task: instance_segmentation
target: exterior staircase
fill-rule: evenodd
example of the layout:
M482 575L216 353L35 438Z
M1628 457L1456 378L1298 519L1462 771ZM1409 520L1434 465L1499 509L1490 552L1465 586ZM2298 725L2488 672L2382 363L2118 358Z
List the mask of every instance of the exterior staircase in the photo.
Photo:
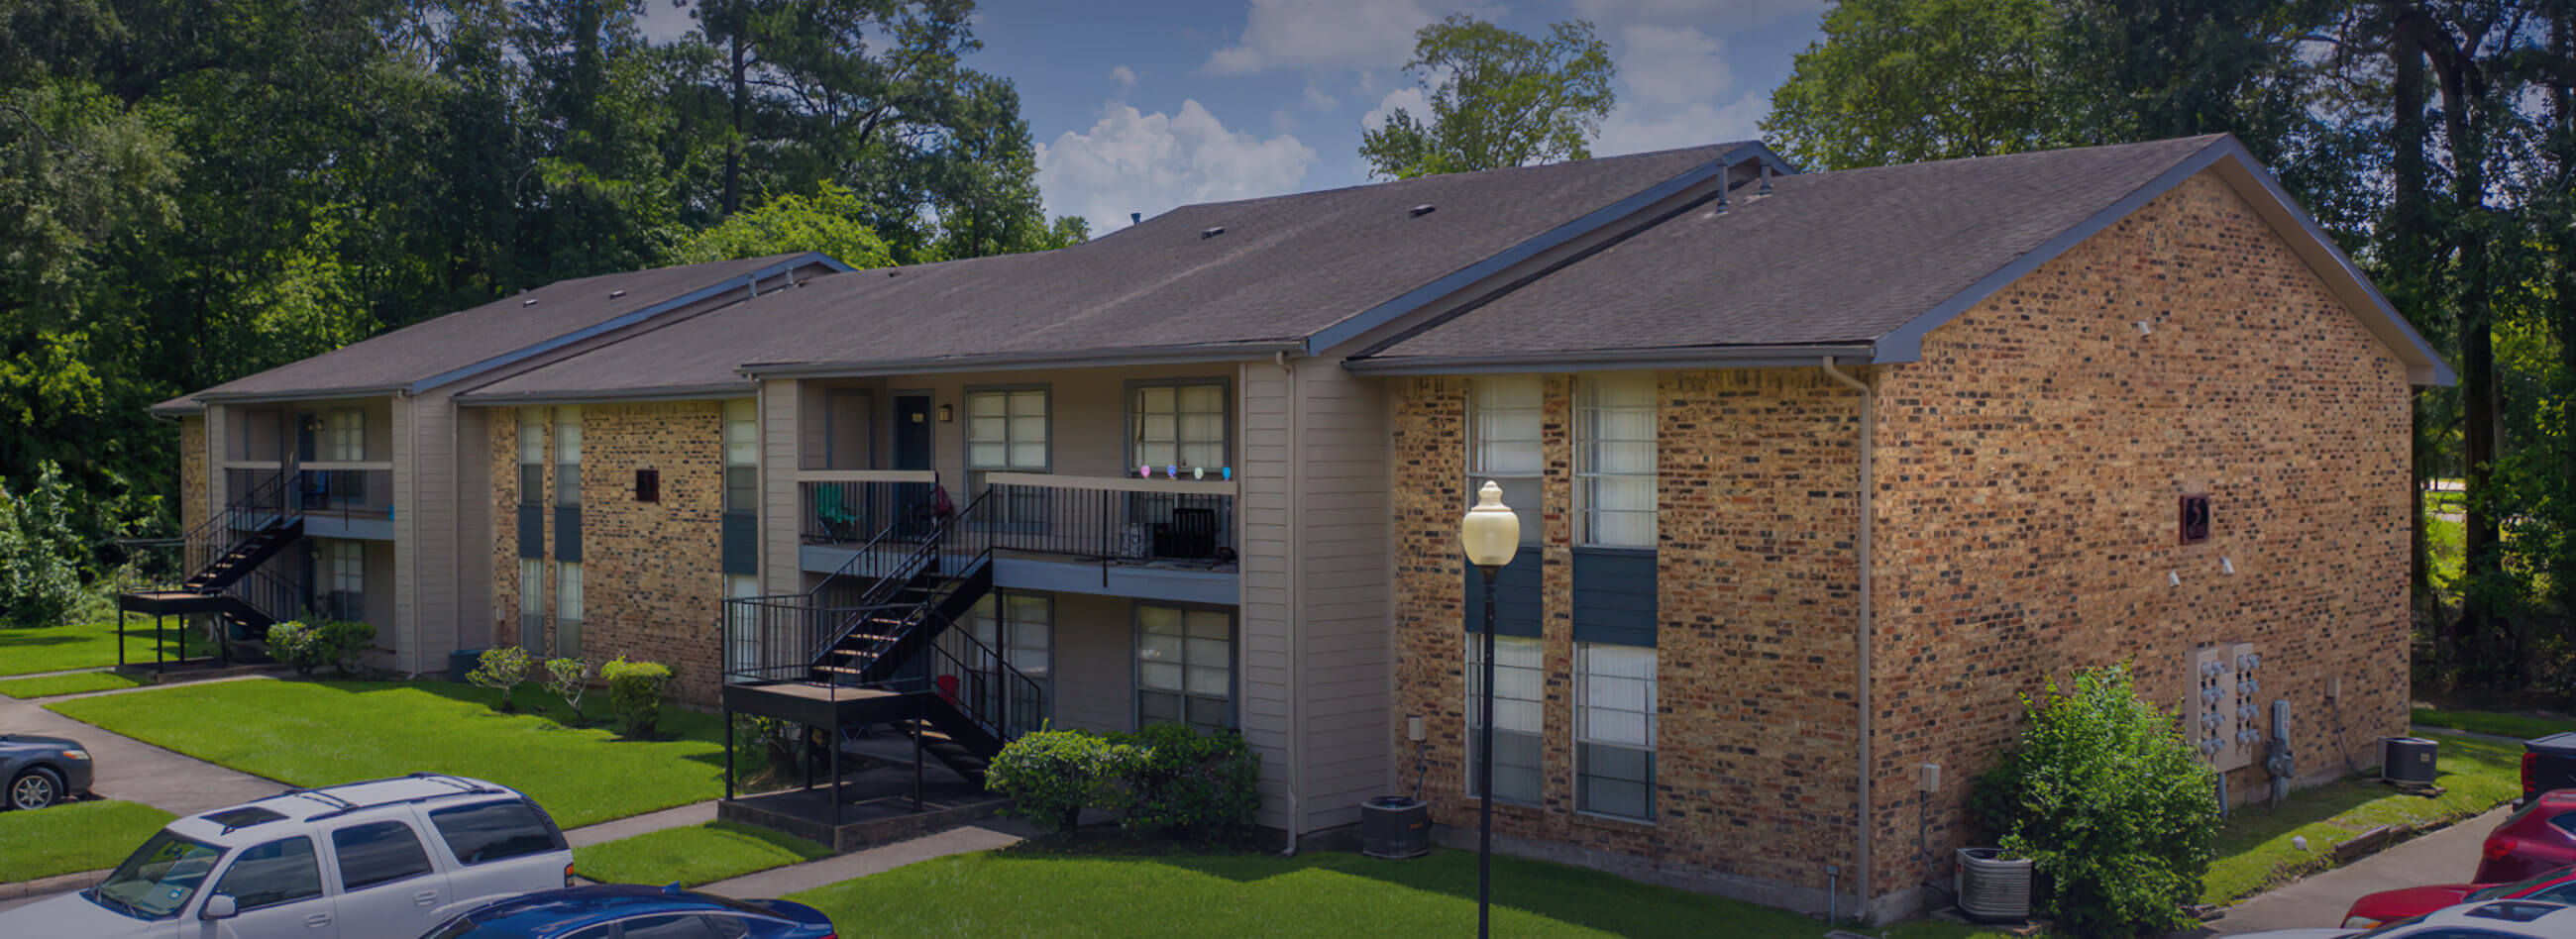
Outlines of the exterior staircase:
M295 615L304 593L293 580L261 569L303 538L304 521L293 492L297 471L287 469L224 507L181 537L183 580L122 590L118 594L119 611L155 616L210 617L222 623L224 640L206 651L219 662L230 662L233 644L264 642L269 627ZM185 654L183 629L181 662L197 660ZM175 664L157 659L155 665Z

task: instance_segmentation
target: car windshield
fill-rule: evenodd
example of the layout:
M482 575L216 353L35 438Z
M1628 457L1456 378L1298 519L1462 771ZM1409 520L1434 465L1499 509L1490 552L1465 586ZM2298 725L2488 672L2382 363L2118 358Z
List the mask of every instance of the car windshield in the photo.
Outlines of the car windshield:
M184 908L224 853L221 849L164 831L159 833L124 861L106 880L88 894L94 902L127 915L147 919L165 918Z
M2464 902L2481 901L2516 895L2554 882L2576 872L2576 865L2555 869L2521 882L2496 885L2472 892L2464 898Z

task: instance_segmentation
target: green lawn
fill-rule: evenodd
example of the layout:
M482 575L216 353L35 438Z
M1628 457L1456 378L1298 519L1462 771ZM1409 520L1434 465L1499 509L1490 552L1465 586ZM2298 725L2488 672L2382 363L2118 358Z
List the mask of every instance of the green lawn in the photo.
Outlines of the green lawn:
M552 718L565 713L558 698L524 686L518 693L522 705L542 701L549 716L499 714L489 707L498 694L478 687L441 682L286 681L254 680L193 685L60 702L47 707L66 716L233 768L302 786L321 786L429 770L479 778L518 788L537 800L567 829L721 796L724 760L720 717L675 709L663 710L663 741L625 741L604 729L574 729ZM585 711L604 723L609 708L604 692L585 699Z
M969 853L926 861L791 896L826 912L847 930L863 923L869 936L1044 935L1059 937L1263 935L1270 936L1461 935L1474 929L1476 860L1472 852L1440 851L1423 860L1385 861L1348 853L1318 852L1287 858L1265 855L1117 857L1045 855L1006 851ZM1637 882L1569 866L1498 856L1494 866L1494 934L1512 936L1735 937L1739 939L1817 939L1827 925L1796 913ZM1894 929L1893 939L1966 939L2001 935L1946 923L1912 923Z
M139 687L149 682L108 671L93 671L0 681L0 696L23 699Z
M2437 727L2522 739L2528 739L2576 730L2576 721L2482 711L2447 710L2421 707L2412 710L2411 722L2418 726Z
M175 816L141 804L115 801L95 801L63 804L34 812L0 811L0 884L114 867Z
M0 628L0 676L114 666L118 661L116 625L112 622L35 628ZM129 623L125 634L126 656L129 661L151 661L154 654L154 637L148 620ZM176 655L175 630L169 652Z
M2434 800L2405 794L2371 779L2354 778L2292 793L2278 808L2243 808L2231 814L2215 842L2215 859L2204 880L2203 902L2227 903L2284 881L2332 866L2332 848L2380 825L2428 826L2476 816L2520 794L2518 746L2448 734L2433 734L2440 743L2438 783L2448 791ZM2292 845L2293 836L2305 836L2309 845L2304 851Z
M604 882L661 885L677 882L687 886L697 886L830 855L829 849L815 842L769 830L723 822L664 830L575 849L575 869L581 876Z

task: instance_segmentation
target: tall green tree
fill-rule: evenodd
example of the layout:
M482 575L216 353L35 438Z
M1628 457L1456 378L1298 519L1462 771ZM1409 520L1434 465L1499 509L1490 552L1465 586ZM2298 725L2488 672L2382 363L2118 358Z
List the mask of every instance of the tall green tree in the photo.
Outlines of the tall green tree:
M1380 127L1365 132L1360 150L1375 177L1397 178L1518 166L1590 157L1589 143L1614 105L1615 66L1589 21L1556 22L1542 37L1527 36L1464 14L1457 14L1418 30L1414 55L1405 68L1425 92L1430 114L1420 117L1396 108Z

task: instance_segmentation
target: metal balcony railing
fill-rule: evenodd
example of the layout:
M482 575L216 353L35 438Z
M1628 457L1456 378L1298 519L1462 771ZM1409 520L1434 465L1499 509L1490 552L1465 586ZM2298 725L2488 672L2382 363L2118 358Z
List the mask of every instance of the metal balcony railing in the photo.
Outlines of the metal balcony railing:
M892 527L914 529L916 534L928 531L932 521L936 474L928 471L879 471L823 470L798 473L799 531L806 544L860 545Z
M986 515L996 548L1126 562L1187 562L1214 565L1233 563L1237 550L1236 485L1229 481L1089 477L994 473L989 475Z

